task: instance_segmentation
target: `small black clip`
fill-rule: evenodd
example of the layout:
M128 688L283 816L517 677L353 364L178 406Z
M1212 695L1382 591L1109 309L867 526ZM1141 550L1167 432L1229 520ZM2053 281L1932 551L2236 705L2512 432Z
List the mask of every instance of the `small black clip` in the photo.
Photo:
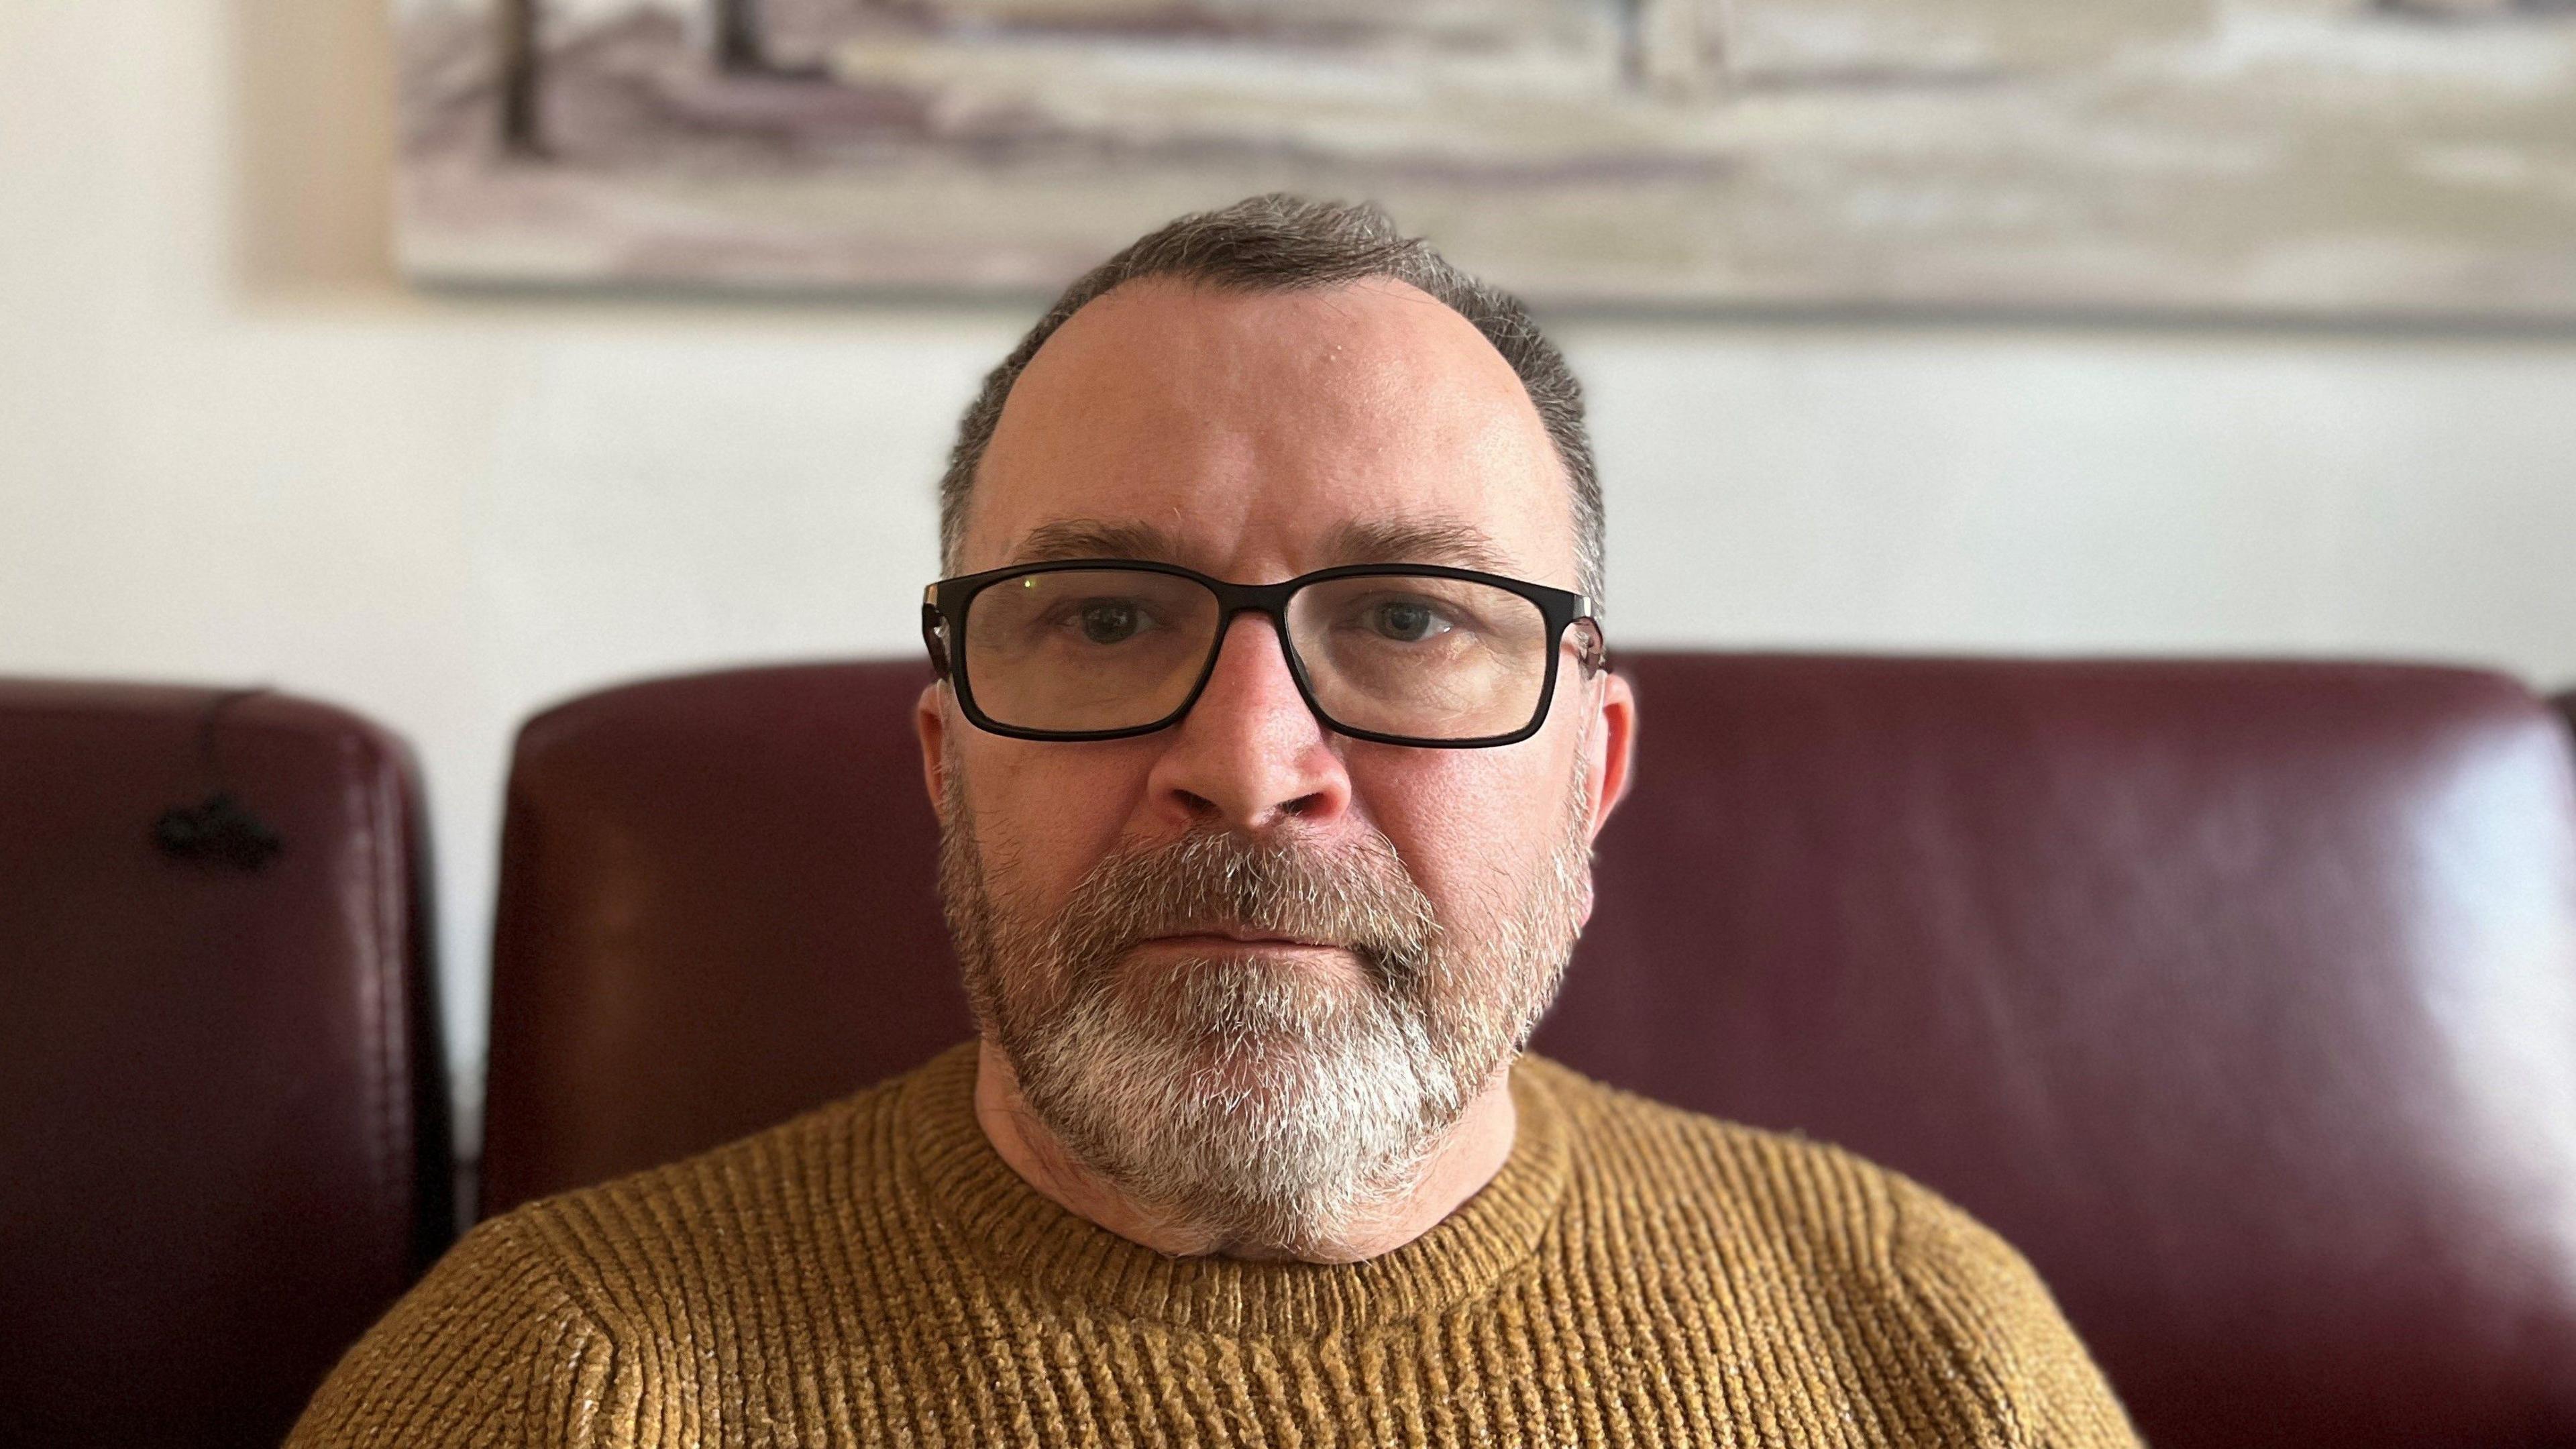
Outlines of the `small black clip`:
M219 790L195 807L173 807L158 817L153 830L154 842L163 853L179 859L212 861L247 871L257 871L283 850L282 842L273 829L241 806L230 793Z
M255 873L284 849L278 833L239 802L224 785L225 775L219 751L218 727L222 714L232 706L267 691L264 685L218 693L205 706L198 719L197 742L201 768L212 789L206 800L194 806L174 806L164 811L152 827L155 846L174 859L208 861Z

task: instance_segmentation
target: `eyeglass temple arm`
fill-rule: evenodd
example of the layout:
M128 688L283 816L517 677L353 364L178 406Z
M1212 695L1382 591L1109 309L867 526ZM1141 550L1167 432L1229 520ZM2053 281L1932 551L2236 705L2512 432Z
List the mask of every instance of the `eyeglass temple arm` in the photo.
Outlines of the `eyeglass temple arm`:
M926 592L922 608L922 628L924 643L937 678L944 681L950 678L951 668L945 618L935 601L934 587Z
M1589 674L1609 672L1610 661L1605 632L1589 597L1577 600L1577 612L1568 625L1569 629L1581 628L1582 638L1578 646L1578 661Z

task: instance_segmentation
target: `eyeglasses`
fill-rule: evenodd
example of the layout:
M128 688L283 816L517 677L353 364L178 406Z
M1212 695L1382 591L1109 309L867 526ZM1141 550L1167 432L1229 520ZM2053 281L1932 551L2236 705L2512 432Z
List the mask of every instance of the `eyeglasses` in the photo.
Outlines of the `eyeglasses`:
M1569 629L1586 672L1607 668L1603 640L1588 597L1490 573L1434 565L1368 564L1324 569L1271 585L1230 584L1173 564L1098 558L1024 565L941 580L924 591L923 634L935 670L952 685L965 718L986 731L1021 739L1079 741L1133 737L1169 727L1186 715L1212 675L1224 635L1235 616L1252 611L1272 620L1292 679L1314 715L1338 733L1369 741L1446 748L1498 746L1529 738L1545 720Z

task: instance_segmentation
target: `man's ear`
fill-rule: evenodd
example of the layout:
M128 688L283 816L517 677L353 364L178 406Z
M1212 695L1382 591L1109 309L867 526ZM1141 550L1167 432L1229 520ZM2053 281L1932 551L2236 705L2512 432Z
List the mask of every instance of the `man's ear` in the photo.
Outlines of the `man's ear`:
M934 812L944 805L946 781L945 737L948 725L943 706L943 684L935 680L923 690L917 701L915 719L916 731L922 750L925 783Z
M1631 785L1637 722L1637 708L1633 688L1626 678L1614 672L1603 675L1603 692L1588 747L1593 754L1586 767L1590 773L1592 816L1589 826L1590 837L1596 840L1612 811L1624 797Z

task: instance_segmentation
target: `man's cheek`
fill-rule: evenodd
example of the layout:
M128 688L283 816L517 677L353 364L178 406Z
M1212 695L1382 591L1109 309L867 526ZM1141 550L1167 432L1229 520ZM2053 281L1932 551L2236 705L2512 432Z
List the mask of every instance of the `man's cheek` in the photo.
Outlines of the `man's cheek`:
M997 899L1017 915L1040 921L1053 921L1092 869L1115 848L1115 836L1089 827L1095 823L1074 805L1024 797L1010 802L997 816L978 823L986 849L987 878ZM989 843L999 840L1016 843L998 848Z
M1563 808L1562 800L1525 800L1516 792L1495 792L1490 781L1479 781L1451 795L1424 795L1409 812L1391 815L1381 826L1406 868L1432 900L1443 924L1452 929L1471 929L1506 910L1540 866L1529 848L1543 833L1532 830L1532 821L1554 821Z

